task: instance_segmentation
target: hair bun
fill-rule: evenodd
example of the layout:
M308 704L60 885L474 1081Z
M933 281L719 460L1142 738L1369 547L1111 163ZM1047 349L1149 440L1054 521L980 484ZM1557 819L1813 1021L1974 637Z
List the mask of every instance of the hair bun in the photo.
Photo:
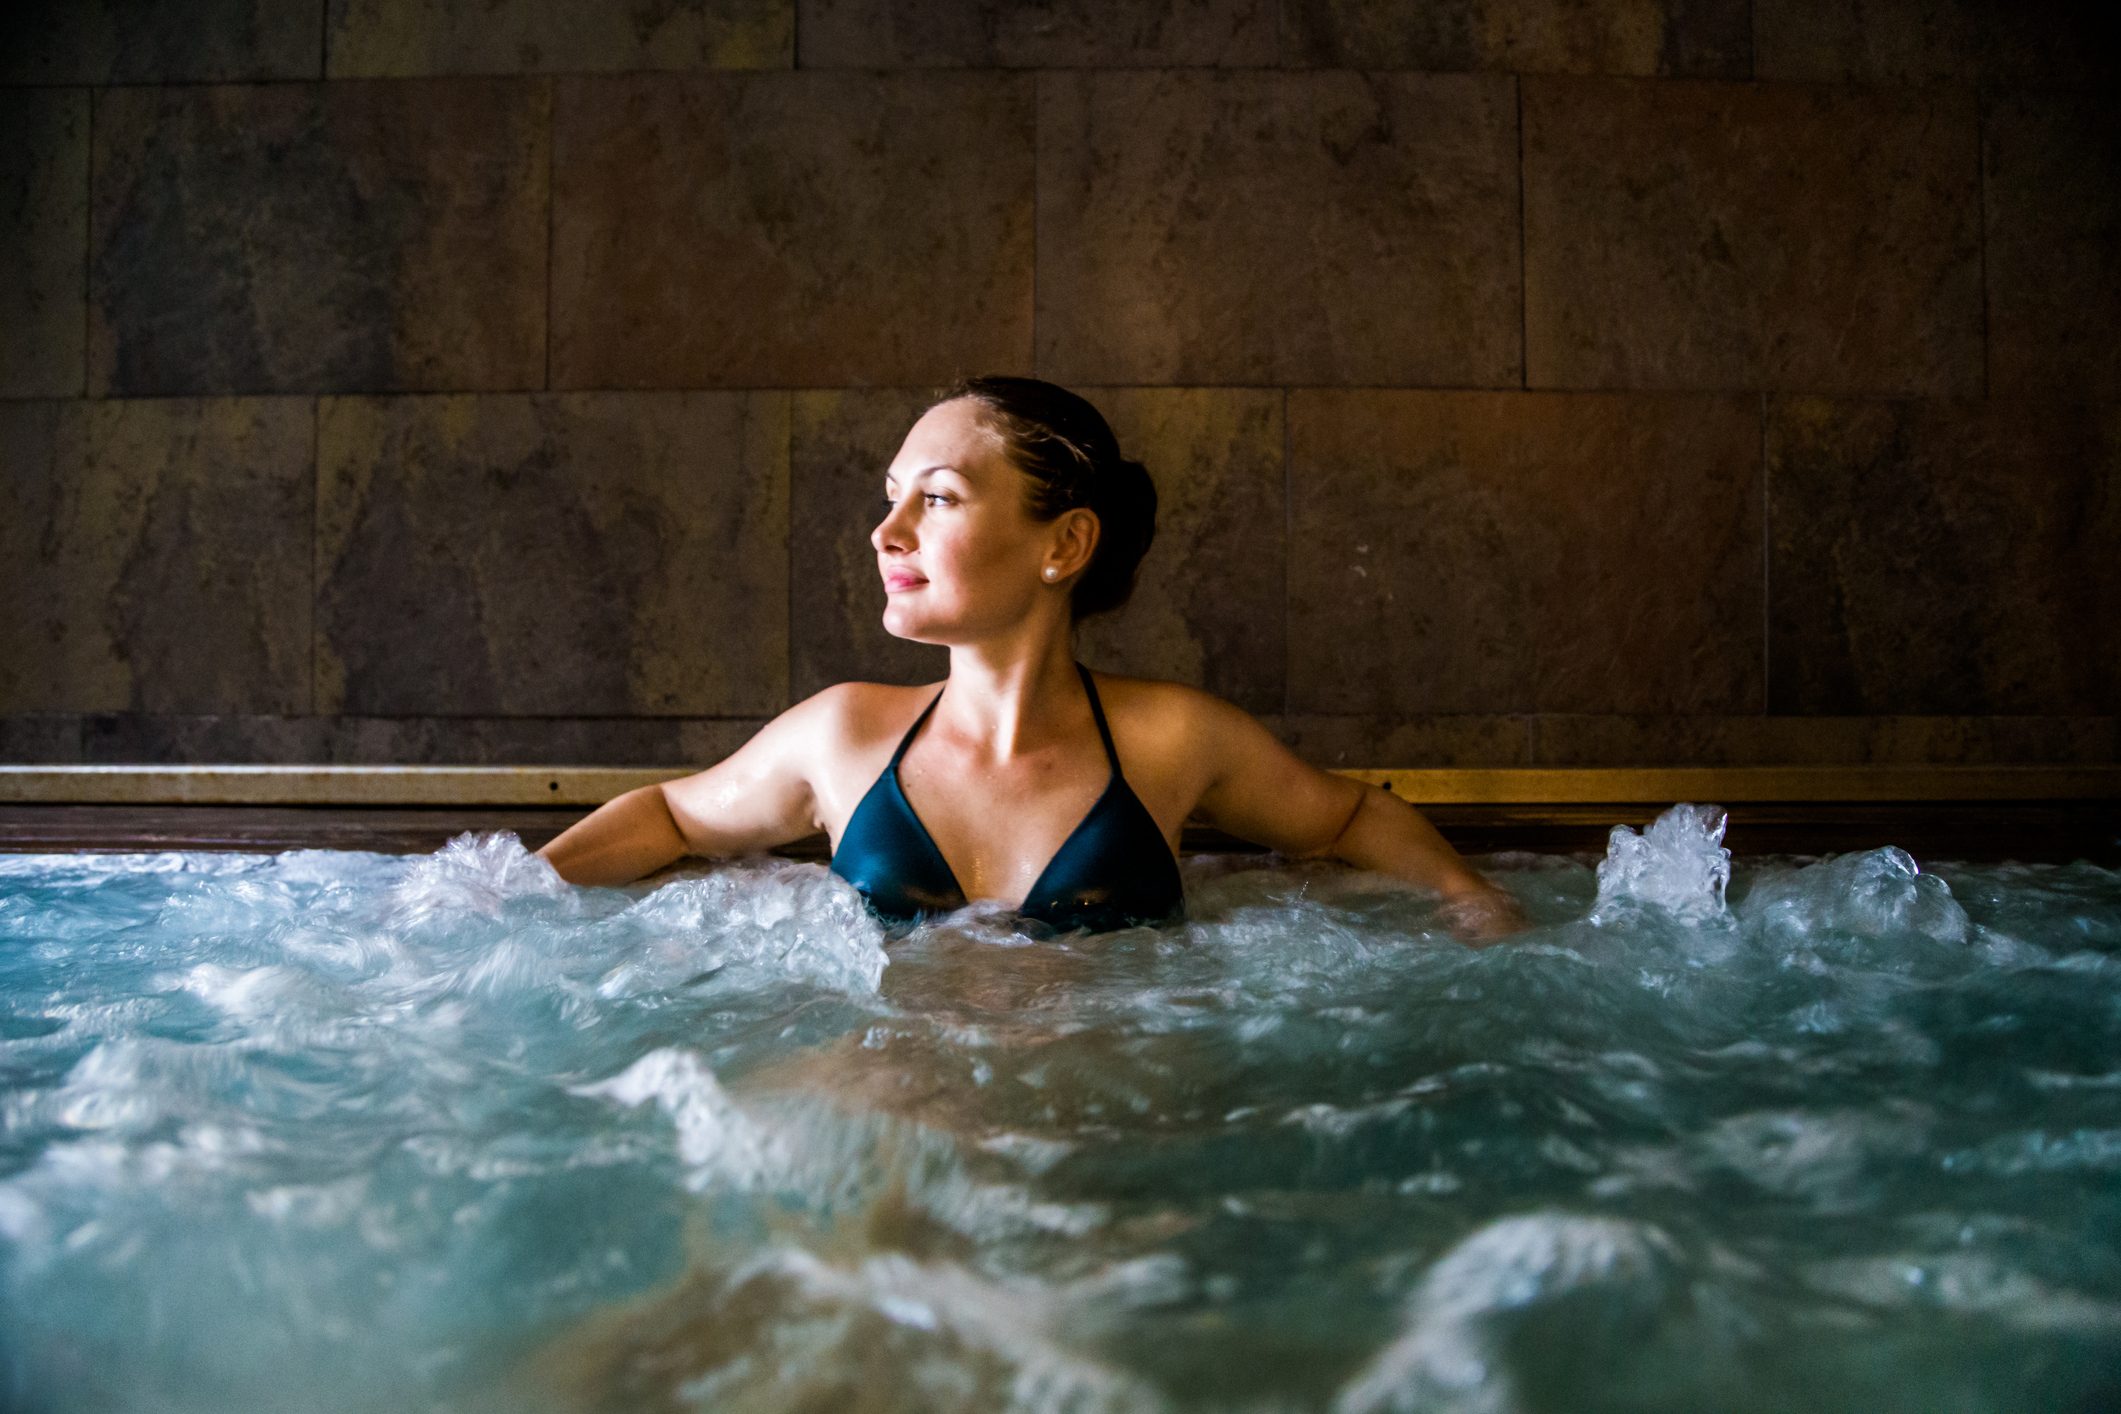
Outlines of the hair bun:
M1125 567L1115 578L1125 585L1117 597L1123 601L1135 578L1134 571L1154 538L1159 498L1152 478L1143 462L1120 456L1111 463L1106 474L1095 481L1098 493L1091 507L1099 513L1102 537L1106 540L1097 557L1116 570Z

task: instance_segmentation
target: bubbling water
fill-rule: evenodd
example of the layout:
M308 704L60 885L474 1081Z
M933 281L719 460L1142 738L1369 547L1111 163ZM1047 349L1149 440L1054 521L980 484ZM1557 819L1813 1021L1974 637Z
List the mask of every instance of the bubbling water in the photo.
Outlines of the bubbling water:
M849 886L820 866L772 857L696 864L624 889L573 889L509 834L466 835L422 858L337 853L0 856L0 1405L34 1409L547 1410L1433 1410L2100 1407L2120 1366L2121 876L2093 865L1919 863L1902 849L1734 861L1720 807L1686 804L1611 837L1603 859L1511 852L1474 861L1517 897L1536 926L1497 948L1462 947L1433 895L1391 877L1272 856L1189 857L1187 923L1098 935L1029 933L1005 910L978 904L887 944Z

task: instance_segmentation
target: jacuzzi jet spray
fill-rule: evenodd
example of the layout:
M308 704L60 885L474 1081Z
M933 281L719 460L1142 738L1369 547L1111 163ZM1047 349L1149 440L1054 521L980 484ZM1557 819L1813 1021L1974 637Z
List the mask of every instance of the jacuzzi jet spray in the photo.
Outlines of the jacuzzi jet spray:
M1721 845L1728 814L1718 805L1680 803L1665 810L1639 835L1628 825L1614 825L1609 835L1608 852L1597 868L1598 898L1587 920L1595 924L1608 922L1631 905L1657 905L1682 922L1698 924L1730 917L1724 899L1731 872L1731 851Z

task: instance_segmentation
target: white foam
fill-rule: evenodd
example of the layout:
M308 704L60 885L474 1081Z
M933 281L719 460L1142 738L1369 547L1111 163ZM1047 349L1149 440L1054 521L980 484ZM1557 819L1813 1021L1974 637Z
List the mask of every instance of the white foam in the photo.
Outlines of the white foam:
M806 980L854 993L875 994L887 964L883 931L851 886L819 866L798 861L749 859L718 864L709 875L673 879L586 930L594 942L628 944L628 955L598 982L597 995L613 998L682 986L727 968L760 980Z
M735 1310L773 1309L775 1329L767 1347L804 1350L801 1361L740 1361L696 1376L689 1389L713 1389L726 1402L765 1407L807 1406L817 1401L800 1397L809 1371L821 1371L831 1390L835 1368L854 1358L892 1380L896 1397L908 1407L955 1410L993 1409L1015 1414L1154 1414L1168 1403L1156 1389L1070 1345L1070 1316L1088 1292L1138 1288L1145 1274L1107 1274L1084 1290L982 1276L952 1262L924 1263L896 1254L870 1257L854 1268L837 1267L797 1248L773 1248L733 1273L722 1299Z
M644 1055L620 1074L602 1082L569 1087L569 1093L591 1097L605 1097L632 1107L653 1101L673 1120L677 1130L680 1158L689 1166L688 1185L696 1191L720 1180L746 1187L766 1185L789 1171L790 1157L784 1144L749 1118L730 1098L703 1060L693 1051L665 1047Z
M1806 940L1823 932L1857 935L1871 942L1915 938L1961 947L1974 939L1972 923L1943 878L1922 871L1911 855L1896 846L1838 856L1799 869L1771 871L1758 880L1742 902L1739 912L1749 928L1785 944Z
M1355 1375L1335 1400L1337 1414L1376 1414L1380 1411L1436 1411L1440 1414L1504 1414L1518 1407L1513 1382L1502 1364L1498 1319L1571 1293L1596 1289L1609 1319L1647 1318L1677 1290L1681 1254L1668 1236L1649 1224L1613 1218L1541 1212L1500 1219L1472 1233L1431 1266L1408 1302L1402 1333Z
M822 1211L844 1211L873 1199L886 1171L909 1175L905 1200L952 1229L980 1238L1039 1232L1079 1236L1106 1222L1110 1215L1101 1204L1040 1201L1020 1186L977 1181L966 1172L954 1138L873 1112L849 1115L811 1097L781 1098L751 1107L733 1100L701 1057L687 1049L667 1047L650 1052L609 1080L569 1088L571 1093L635 1105L654 1102L674 1121L687 1189L727 1188L742 1191L770 1191L805 1200Z
M1607 855L1597 868L1598 897L1588 921L1597 924L1611 922L1632 908L1647 905L1661 908L1683 923L1702 924L1728 919L1725 896L1731 873L1731 852L1720 844L1728 821L1724 810L1714 805L1676 804L1665 810L1639 835L1627 825L1616 825L1610 830Z
M390 890L391 903L404 914L419 919L438 912L472 913L498 919L508 901L526 897L570 903L576 893L547 861L529 852L512 831L460 833L434 853L414 859Z

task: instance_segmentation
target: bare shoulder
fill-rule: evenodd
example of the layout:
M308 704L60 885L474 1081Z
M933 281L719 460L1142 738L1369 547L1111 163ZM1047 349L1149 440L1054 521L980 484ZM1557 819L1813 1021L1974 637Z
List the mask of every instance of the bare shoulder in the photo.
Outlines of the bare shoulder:
M661 788L680 830L695 854L719 855L773 847L821 830L832 832L853 807L861 789L889 754L893 730L902 731L918 708L910 704L921 689L849 681L827 687L786 708L722 761L690 776L663 783Z
M816 720L807 735L814 763L813 774L822 814L828 820L842 820L853 808L918 715L942 687L941 681L909 685L849 680L830 687L814 696Z
M942 682L906 685L864 681L844 681L821 691L820 720L832 733L832 746L859 756L884 739L896 740L914 716L941 688Z
M732 753L711 766L687 776L659 783L660 792L689 851L707 857L721 857L776 847L816 831L821 787L829 784L831 752L844 710L843 695L828 689L797 702L771 719Z
M1195 720L1208 704L1221 700L1197 688L1171 680L1123 675L1092 669L1092 676L1109 720L1124 719L1144 733L1165 733Z
M1143 679L1115 679L1138 705L1135 713L1165 770L1165 780L1186 812L1232 834L1298 858L1327 848L1349 820L1365 787L1304 761L1251 712L1206 690L1175 682Z
M830 685L790 705L768 722L730 758L782 763L781 769L802 775L814 790L823 790L837 773L837 765L851 755L860 755L870 740L883 729L897 695L908 690L877 683L845 682Z
M1248 712L1223 698L1198 687L1172 680L1093 672L1108 712L1138 718L1144 731L1190 735L1257 721Z
M1263 724L1243 708L1199 687L1171 680L1103 674L1094 674L1116 737L1124 738L1121 751L1131 760L1154 761L1158 770L1190 803L1215 783L1231 753L1257 749L1261 739L1274 740Z

